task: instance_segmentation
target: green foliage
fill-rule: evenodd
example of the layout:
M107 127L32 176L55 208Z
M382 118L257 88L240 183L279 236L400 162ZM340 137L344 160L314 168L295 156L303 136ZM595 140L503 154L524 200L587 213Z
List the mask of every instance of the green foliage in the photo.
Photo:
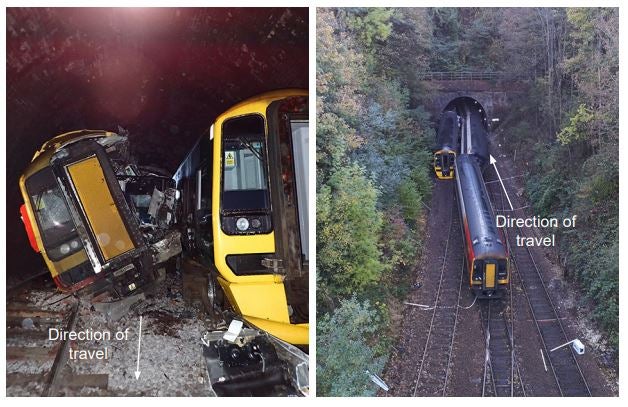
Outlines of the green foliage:
M401 8L395 10L390 19L392 23L391 32L387 39L377 50L377 69L384 77L397 79L403 88L408 88L409 94L416 95L417 100L420 96L427 96L428 90L426 84L418 79L417 72L429 70L431 50L433 40L429 13L427 8Z
M462 32L462 28L459 21L459 9L455 8L435 8L429 10L432 18L433 34L431 70L438 71L457 71L463 66L464 62L460 60L460 55Z
M381 373L394 337L386 334L376 340L375 331L389 332L390 320L387 303L406 294L420 245L424 202L429 199L431 191L429 142L433 137L429 115L416 101L425 88L416 78L416 69L429 67L432 28L430 15L423 9L345 8L341 9L319 9L317 14L317 181L317 298L319 359L318 378L319 395L372 395L377 388L363 371Z
M604 331L611 344L618 344L618 222L619 218L618 121L618 8L549 8L545 9L500 9L502 23L498 31L498 42L502 42L509 63L503 67L513 76L532 79L524 95L513 104L513 108L503 123L506 144L512 153L517 150L517 163L527 163L526 191L536 215L560 217L578 215L578 222L575 230L559 231L558 239L560 256L568 276L581 287L582 298L593 310L592 317Z
M398 198L400 204L405 222L409 224L414 224L421 213L422 207L421 205L422 197L415 184L411 178L404 178L399 185Z
M618 343L619 274L618 255L619 251L617 233L611 233L603 236L595 233L588 236L570 237L566 239L562 253L566 257L568 266L580 283L586 293L586 297L592 301L593 309L593 317L598 323L602 329L606 331L611 345L616 347Z
M382 324L381 317L377 311L370 306L369 301L359 302L356 297L341 301L340 306L331 313L324 316L317 323L317 386L318 394L322 396L374 396L377 388L370 380L365 371L381 375L386 358L377 352L377 335L379 328Z
M579 141L586 140L590 133L590 125L594 118L594 116L590 110L588 110L585 104L580 104L577 110L570 120L569 124L563 128L557 136L559 142L564 145Z
M503 16L501 11L489 8L435 8L429 10L432 18L433 36L431 48L431 69L435 71L447 71L476 70L483 71L500 70L505 61L503 44L498 31Z
M362 169L357 164L351 164L339 169L331 175L327 184L322 186L317 197L317 272L336 295L348 295L355 292L361 292L367 287L377 281L386 267L380 260L381 252L378 246L379 235L382 224L382 214L376 209L377 191L365 176Z
M346 154L350 146L354 146L357 142L355 131L347 125L344 120L333 113L323 113L318 116L317 123L317 135L316 142L317 148L316 153L318 180L319 184L327 181L327 177L330 173L346 164Z
M383 42L388 38L392 31L392 24L390 20L393 13L393 9L379 8L372 8L355 10L347 19L347 23L357 38L361 40L362 46L367 49L372 48L376 42Z

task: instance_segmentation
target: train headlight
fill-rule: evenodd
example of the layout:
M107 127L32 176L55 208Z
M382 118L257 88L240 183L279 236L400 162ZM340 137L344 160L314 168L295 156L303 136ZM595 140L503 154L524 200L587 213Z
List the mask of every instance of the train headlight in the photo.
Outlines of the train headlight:
M238 219L237 218L236 225L237 229L241 231L245 231L248 230L249 226L249 220L243 217Z
M60 246L59 250L61 254L65 255L69 253L71 249L69 244L65 243Z
M244 235L263 234L271 232L272 230L270 215L255 213L241 213L234 216L221 216L221 224L222 231L228 235Z
M83 246L79 238L74 238L73 240L67 241L59 246L51 249L46 250L49 258L54 261L58 261L80 250Z

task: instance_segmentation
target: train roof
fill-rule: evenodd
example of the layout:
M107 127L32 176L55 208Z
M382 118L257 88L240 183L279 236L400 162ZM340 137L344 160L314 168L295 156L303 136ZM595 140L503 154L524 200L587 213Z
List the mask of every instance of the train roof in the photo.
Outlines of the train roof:
M118 143L126 140L126 136L121 136L116 133L104 130L94 130L82 129L61 134L54 137L44 143L41 148L34 153L31 162L23 172L23 177L27 178L36 172L49 165L50 159L55 152L68 145L82 140L91 138L96 139L108 138L108 140L101 140L101 144L105 145Z
M437 134L437 150L446 149L457 151L458 141L458 114L453 111L446 111L441 114Z
M480 168L476 160L470 155L463 154L456 158L455 165L457 187L460 204L464 206L463 211L465 215L469 231L471 243L476 257L506 257L506 251L499 232L496 226L494 213L484 182Z
M234 105L218 116L214 122L223 116L229 116L235 111L239 110L243 107L254 103L261 102L265 101L269 103L275 100L281 99L292 96L307 96L308 92L306 89L290 88L288 89L284 89L271 91L260 94L246 99Z

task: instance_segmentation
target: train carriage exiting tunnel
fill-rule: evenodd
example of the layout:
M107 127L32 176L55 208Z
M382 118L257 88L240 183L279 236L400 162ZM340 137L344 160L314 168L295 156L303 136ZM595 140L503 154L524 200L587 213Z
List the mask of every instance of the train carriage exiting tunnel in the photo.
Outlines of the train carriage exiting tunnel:
M449 102L440 116L435 150L433 160L433 169L438 179L451 179L455 178L454 163L456 156L465 154L470 155L483 167L489 162L489 129L486 111L478 101L472 98L464 96L456 98Z
M439 123L437 134L437 148L433 157L433 164L435 173L438 179L452 179L454 176L454 163L458 148L460 136L460 119L456 112L448 110L442 113Z

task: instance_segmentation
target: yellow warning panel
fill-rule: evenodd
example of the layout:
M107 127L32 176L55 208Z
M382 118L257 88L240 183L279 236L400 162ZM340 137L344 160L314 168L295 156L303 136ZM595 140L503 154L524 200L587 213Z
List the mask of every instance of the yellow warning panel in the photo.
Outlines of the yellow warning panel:
M84 160L71 164L66 167L78 195L85 214L100 248L101 253L106 261L134 249L135 247L129 235L106 182L104 174L97 157L93 156Z
M485 287L488 288L494 288L495 286L495 273L496 265L491 263L487 263L485 269Z
M225 154L225 167L231 167L235 166L235 152L233 151L226 151Z

